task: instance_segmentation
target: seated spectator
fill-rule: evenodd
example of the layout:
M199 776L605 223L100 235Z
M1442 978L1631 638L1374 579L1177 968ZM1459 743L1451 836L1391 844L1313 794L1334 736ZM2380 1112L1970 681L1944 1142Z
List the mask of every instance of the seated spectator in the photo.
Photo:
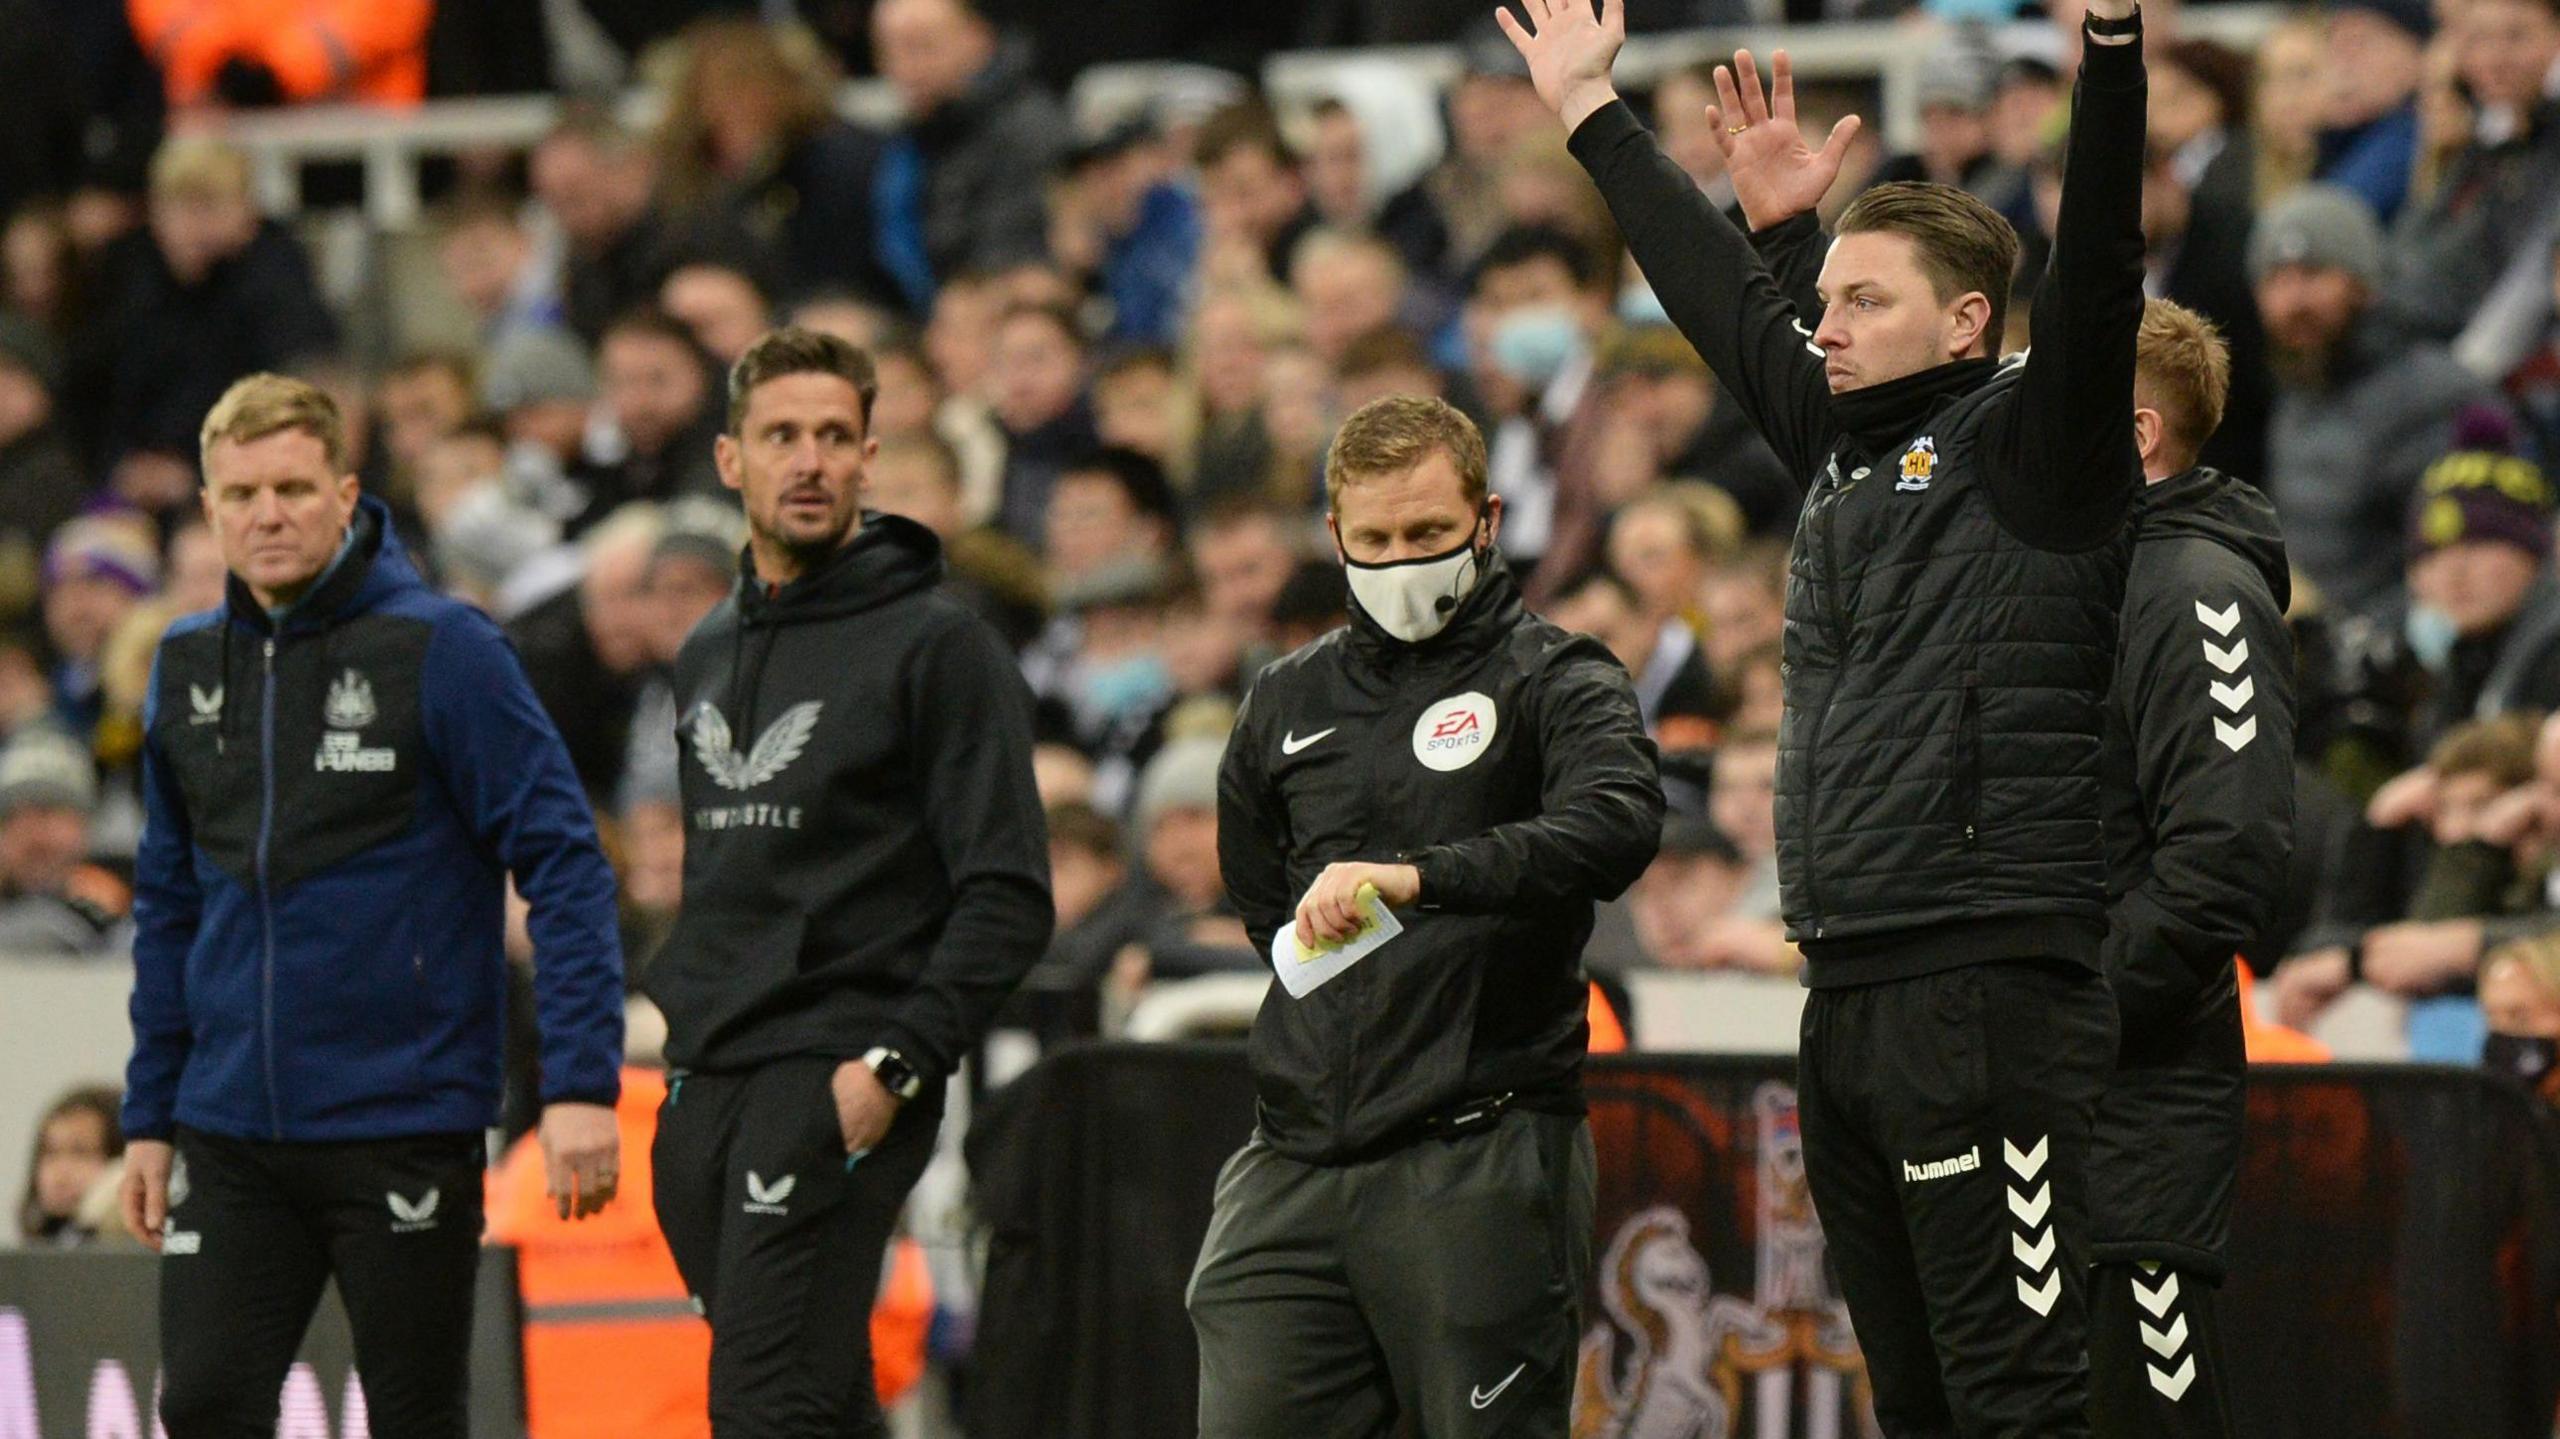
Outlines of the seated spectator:
M2255 55L2249 124L2255 159L2254 200L2263 208L2312 178L2318 163L2319 133L2328 103L2328 57L2324 23L2318 11L2300 11L2279 22L2262 38Z
M57 723L68 733L85 738L95 732L104 713L101 662L110 637L138 605L158 589L160 558L141 521L129 515L89 515L69 522L56 531L45 558L41 616L56 661L52 678Z
M1201 123L1192 151L1202 196L1204 272L1214 285L1276 284L1292 273L1297 248L1319 223L1297 154L1283 136L1274 115L1258 101L1246 101L1218 110Z
M413 496L435 571L446 588L495 613L505 608L500 595L509 578L561 539L558 521L516 497L509 484L509 449L502 434L492 422L474 420L431 443L417 465Z
M1564 629L1599 639L1631 675L1646 728L1665 752L1702 752L1712 745L1715 733L1715 693L1692 631L1682 619L1655 615L1634 587L1615 572L1596 570L1571 586L1546 610L1546 617Z
M2528 461L2465 447L2428 468L2406 525L2409 608L2404 629L2410 649L2431 680L2431 691L2416 713L2416 738L2422 743L2470 717L2487 718L2518 709L2560 709L2560 587L2550 575L2553 497L2542 472Z
M593 804L609 811L625 765L644 672L660 661L653 638L658 631L647 585L651 558L666 524L656 507L643 505L624 508L586 534L579 545L585 569L575 585L525 611L506 627L539 699L563 737L576 771Z
M1278 503L1308 510L1316 509L1321 497L1324 456L1340 417L1332 393L1331 372L1320 357L1305 345L1293 342L1272 347L1265 364L1260 411L1262 429L1269 446L1266 474L1260 492Z
M2148 118L2151 159L2144 180L2144 233L2155 294L2187 306L2213 322L2230 347L2232 383L2221 424L2199 453L2198 462L2257 482L2265 477L2265 430L2270 399L2263 326L2250 283L2247 253L2253 222L2254 155L2245 124L2248 60L2208 40L2179 40L2149 57L2152 89Z
M1053 486L1064 469L1097 446L1092 410L1084 392L1088 345L1072 314L1062 309L1019 305L1006 311L998 328L989 373L993 410L1007 442L997 526L1021 542L1034 543L1040 537Z
M938 282L964 270L996 270L1041 255L1047 242L1043 205L1047 175L1073 132L1056 101L1034 76L1026 43L1005 38L966 0L883 0L871 13L871 35L879 71L902 102L906 123L889 144L871 201L877 208L876 259L913 310L931 305Z
M1047 808L1052 894L1056 912L1054 936L1040 963L1027 976L1011 1008L1025 1026L1049 1042L1099 1034L1101 986L1122 954L1145 938L1161 904L1149 886L1132 877L1120 826L1082 801L1067 801Z
M871 433L884 441L907 436L929 437L949 447L959 467L961 516L971 526L985 525L994 517L1000 498L1006 447L1004 435L989 406L974 393L955 391L932 358L928 342L906 332L888 333L872 352L879 389L873 405Z
M447 222L438 247L438 261L447 284L475 320L482 345L491 344L523 328L554 328L566 323L552 268L542 262L535 239L514 202L494 198L464 204Z
M86 957L124 954L130 948L130 895L121 881L86 862L91 850L90 820L98 800L97 777L85 749L59 734L38 730L17 736L0 749L0 953L25 956Z
M1698 601L1704 623L1702 640L1711 673L1722 679L1735 671L1750 652L1778 643L1783 629L1787 567L1786 545L1780 541L1762 540L1746 546L1710 567Z
M1267 290L1221 289L1206 294L1194 311L1188 360L1198 394L1199 420L1189 469L1193 504L1207 504L1232 493L1266 493L1273 464L1263 409L1266 369L1272 349L1295 338L1294 316L1270 301Z
M1719 554L1733 549L1737 536L1714 534L1701 506L1690 503L1691 496L1678 489L1663 489L1643 496L1619 511L1612 522L1606 547L1608 569L1625 580L1650 620L1679 622L1695 635L1705 627L1699 607L1710 567ZM1697 499L1710 499L1713 492L1700 490Z
M404 356L384 372L373 397L373 450L379 454L387 487L406 497L414 485L418 464L429 446L464 423L475 411L472 357L452 351L427 351Z
M1345 231L1375 235L1405 267L1428 276L1437 272L1446 257L1450 238L1431 200L1417 187L1384 192L1372 163L1372 149L1360 113L1344 100L1330 96L1318 101L1310 113L1310 138L1304 166L1311 204L1326 225Z
M687 326L661 310L640 310L620 317L608 327L599 352L600 395L621 444L618 455L592 456L576 477L590 492L589 504L568 527L572 536L630 501L663 501L691 494L723 495L713 457L713 444L724 423L723 403L707 357Z
M483 358L478 395L481 410L495 418L506 445L504 476L511 499L538 512L555 527L579 518L590 499L570 473L581 458L597 392L595 369L585 349L575 337L557 328L521 331L494 345Z
M1996 168L1987 120L1996 76L1993 58L1972 43L1956 40L1940 44L1923 63L1919 95L1920 143L1916 150L1887 158L1871 175L1869 185L1901 181L1928 181L1979 193Z
M1712 83L1713 64L1700 62L1670 72L1656 83L1652 98L1653 128L1664 153L1678 165L1717 208L1738 216L1732 181L1705 111L1719 102Z
M2360 199L2332 185L2300 187L2260 217L2249 248L2250 266L2278 383L2268 436L2268 488L2282 520L2290 558L2336 612L2386 614L2397 608L2400 566L2393 545L2422 472L2452 446L2455 416L2467 403L2495 404L2486 387L2439 348L2396 344L2372 315L2382 277L2381 232Z
M700 346L724 371L774 324L773 304L762 284L739 265L710 260L692 260L674 267L661 285L657 298L662 309L686 325Z
M1200 250L1202 225L1197 200L1178 179L1164 141L1143 119L1123 123L1069 155L1063 177L1050 190L1049 256L1109 300L1112 318L1102 338L1117 343L1168 344L1176 338L1186 295Z
M198 425L226 386L245 373L276 369L338 348L338 325L321 299L305 250L284 225L260 217L252 201L248 157L223 141L200 137L171 139L153 160L148 228L119 240L101 257L96 306L76 368L88 407L82 417L115 491L147 510L158 512L193 504Z
M1467 273L1500 231L1515 223L1502 206L1497 180L1504 161L1527 139L1554 132L1556 121L1537 96L1521 54L1492 25L1472 26L1460 46L1461 73L1447 96L1450 150L1415 186L1441 219L1449 235L1448 250L1435 267L1444 277Z
M1059 476L1049 496L1043 546L1053 586L1070 586L1109 566L1162 563L1173 555L1179 539L1172 491L1160 468L1141 454L1105 448L1071 463Z
M1724 716L1727 727L1740 731L1777 730L1783 711L1782 674L1782 649L1779 641L1773 640L1741 652L1728 668L1716 671L1717 708Z
M881 140L834 113L835 69L806 31L716 15L689 26L681 36L680 63L658 131L657 197L678 229L717 237L742 233L757 253L739 258L767 267L787 292L832 286L886 297L893 287L875 259L875 185L880 182Z
M2469 127L2431 192L2416 202L2393 230L2387 263L2386 312L2400 329L2430 341L2450 342L2465 329L2528 243L2548 249L2552 233L2549 218L2560 201L2560 97L2548 85L2560 61L2560 19L2552 0L2470 0L2459 11L2455 67L2461 93L2470 100Z
M2416 98L2426 45L2434 33L2434 18L2426 0L2349 0L2326 7L2326 93L2312 178L2342 187L2357 196L2385 224L2395 219L2408 193L2418 136Z
M2560 935L2505 944L2492 953L2482 969L2478 995L2488 1031L2481 1062L2488 1071L2522 1082L2552 1104L2560 1104Z
M1097 434L1101 443L1147 455L1179 483L1187 481L1194 427L1171 351L1155 346L1144 346L1115 353L1097 368L1091 389Z
M1271 650L1278 655L1289 655L1348 623L1348 587L1338 558L1302 560L1281 589L1273 605Z
M58 358L51 341L35 326L14 315L0 314L0 613L20 617L32 611L37 595L37 561L56 529L82 511L93 490L56 420L54 391L60 379Z
M1182 739L1168 744L1147 763L1137 788L1131 823L1147 882L1158 898L1159 911L1145 938L1147 973L1152 978L1178 977L1218 970L1260 969L1267 965L1228 906L1217 846L1217 771L1226 744L1221 737Z
M1244 496L1209 508L1191 527L1189 550L1190 566L1198 578L1208 612L1236 630L1250 645L1263 646L1271 635L1276 605L1304 552L1302 537L1307 527L1302 517L1292 509Z
M1372 332L1351 342L1336 368L1336 407L1345 414L1353 413L1373 400L1394 394L1447 398L1447 378L1435 367L1423 343L1409 332L1397 327Z
M1641 325L1619 332L1603 349L1599 373L1610 414L1637 429L1652 471L1662 478L1703 481L1730 495L1749 534L1783 533L1792 525L1801 501L1798 487L1739 409L1726 398L1694 350L1668 325Z
M18 1242L29 1247L73 1249L97 1239L97 1231L80 1222L85 1200L93 1190L111 1179L125 1150L120 1118L121 1092L112 1086L76 1088L53 1101L37 1124L35 1145L29 1160L27 1187L18 1212Z
M651 200L656 167L646 140L599 110L575 109L533 147L528 163L531 191L559 230L563 241L561 296L566 323L590 346L598 342L613 317L654 301L678 247L673 226Z
M1338 366L1350 344L1365 335L1398 323L1406 286L1405 268L1393 248L1378 237L1340 230L1322 229L1310 233L1297 249L1289 275L1290 285L1306 314L1305 341L1328 366Z
M228 571L210 525L197 518L181 525L170 537L165 549L165 582L161 592L173 615L186 615L219 607L225 600Z
M1179 696L1165 656L1165 618L1174 585L1162 563L1143 561L1106 566L1052 594L1058 613L1039 643L1024 655L1024 667L1049 732L1072 742L1095 762L1092 802L1106 813L1126 813L1141 768L1163 743L1165 722Z
M1047 590L1039 556L992 528L968 526L963 512L959 465L955 452L929 431L885 439L865 472L866 503L872 509L918 521L942 539L948 570L944 586L1018 650L1038 636L1044 622Z
M1523 593L1535 608L1596 557L1603 515L1592 489L1592 471L1603 424L1600 387L1593 385L1596 345L1610 315L1608 296L1587 246L1560 229L1541 227L1508 229L1492 243L1473 273L1466 314L1471 371L1496 419L1489 436L1489 486L1504 499L1504 548L1527 577Z
M1702 817L1674 812L1666 817L1659 852L1628 893L1625 901L1639 957L1644 963L1661 968L1701 970L1722 967L1710 961L1710 936L1732 908L1745 880L1746 866L1732 842Z
M1731 909L1735 916L1752 920L1777 920L1780 916L1776 861L1776 826L1774 806L1777 748L1775 728L1752 728L1737 724L1723 738L1717 750L1708 793L1707 817L1735 846L1747 868L1745 882Z

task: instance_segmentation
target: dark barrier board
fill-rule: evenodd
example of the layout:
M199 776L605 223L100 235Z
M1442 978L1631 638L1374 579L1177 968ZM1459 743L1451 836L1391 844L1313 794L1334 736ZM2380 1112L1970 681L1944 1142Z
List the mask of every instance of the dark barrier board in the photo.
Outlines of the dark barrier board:
M2255 1070L2223 1320L2233 1373L2237 1431L2257 1439L2549 1439L2560 1398L2560 1122L2523 1093L2474 1072L2408 1066ZM1574 1439L1657 1433L1845 1439L1869 1433L1859 1359L1802 1180L1790 1059L1643 1056L1594 1061L1588 1082L1599 1167L1596 1285L1587 1299ZM1182 1301L1219 1166L1251 1129L1252 1090L1239 1046L1099 1046L1057 1053L991 1102L968 1141L991 1251L971 1389L973 1439L1172 1439L1193 1434L1196 1351Z
M157 1258L133 1251L0 1251L0 1439L151 1439L157 1363ZM512 1249L484 1249L477 1282L471 1352L470 1439L524 1439L520 1307ZM280 1394L278 1439L369 1439L346 1320L332 1285Z

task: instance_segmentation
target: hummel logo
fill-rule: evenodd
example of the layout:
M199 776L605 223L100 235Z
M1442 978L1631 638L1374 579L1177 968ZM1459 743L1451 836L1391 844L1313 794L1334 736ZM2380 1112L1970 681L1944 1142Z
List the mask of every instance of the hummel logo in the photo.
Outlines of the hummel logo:
M752 1169L746 1178L749 1201L743 1205L743 1212L760 1214L781 1215L787 1213L787 1201L796 1187L796 1175L783 1175L769 1185Z
M1293 756L1310 747L1336 732L1336 726L1300 739L1295 736L1293 731L1285 735L1282 746L1283 756Z
M1907 1160L1901 1162L1905 1182L1923 1182L1981 1169L1980 1147L1976 1145L1963 1154L1944 1159L1917 1164Z
M431 1188L414 1203L395 1192L386 1192L387 1206L394 1220L390 1230L395 1233L410 1233L434 1228L441 1197L439 1188Z
M1472 1388L1469 1397L1471 1408L1481 1410L1488 1408L1520 1375L1525 1369L1525 1360L1489 1391L1480 1387Z
M722 788L744 791L778 777L806 749L823 704L815 700L798 703L783 711L755 740L751 750L743 754L736 749L730 725L717 707L705 701L696 708L692 732L696 755L711 779Z
M214 723L218 720L223 701L224 686L218 684L209 691L196 685L189 684L189 696L192 713L190 722L194 724Z

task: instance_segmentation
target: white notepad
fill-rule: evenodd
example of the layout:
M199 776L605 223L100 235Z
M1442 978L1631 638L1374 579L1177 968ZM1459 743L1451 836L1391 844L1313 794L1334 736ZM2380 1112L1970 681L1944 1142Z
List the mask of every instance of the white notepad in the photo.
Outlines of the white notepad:
M1271 951L1273 965L1282 985L1293 998L1301 998L1342 973L1404 932L1402 924L1374 890L1365 888L1361 895L1362 928L1352 939L1338 946L1303 951L1297 943L1294 925L1282 927L1275 936Z

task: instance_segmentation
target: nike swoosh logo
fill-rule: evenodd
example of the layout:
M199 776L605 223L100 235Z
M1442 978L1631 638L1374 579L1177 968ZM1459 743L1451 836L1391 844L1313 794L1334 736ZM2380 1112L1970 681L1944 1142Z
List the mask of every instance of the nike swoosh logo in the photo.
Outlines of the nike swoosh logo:
M1284 736L1282 748L1284 756L1292 756L1304 750L1336 732L1338 725L1299 740L1292 732Z
M1471 1407L1476 1410L1486 1409L1514 1382L1525 1369L1525 1361L1511 1372L1505 1379L1488 1391L1479 1388L1471 1389L1470 1398Z

